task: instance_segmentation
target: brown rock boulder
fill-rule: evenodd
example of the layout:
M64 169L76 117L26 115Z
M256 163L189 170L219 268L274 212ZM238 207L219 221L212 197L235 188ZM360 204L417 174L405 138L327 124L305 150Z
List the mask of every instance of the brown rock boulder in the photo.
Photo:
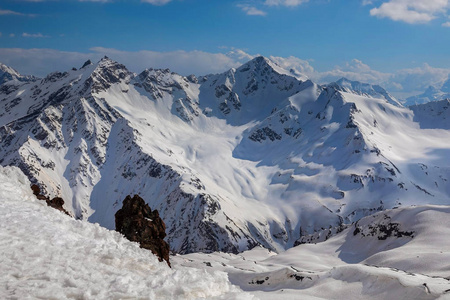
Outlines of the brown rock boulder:
M144 248L152 251L159 259L161 261L165 260L170 267L169 256L169 244L163 240L166 235L165 230L165 225L157 210L152 211L142 198L135 194L134 197L128 196L123 200L123 206L115 215L115 219L116 231L122 233L125 237L131 241L138 242L141 248Z
M63 199L59 197L55 197L52 199L42 194L39 186L35 184L34 183L31 187L33 193L37 198L37 199L46 201L47 205L64 213L70 216L70 215L63 207L64 203Z

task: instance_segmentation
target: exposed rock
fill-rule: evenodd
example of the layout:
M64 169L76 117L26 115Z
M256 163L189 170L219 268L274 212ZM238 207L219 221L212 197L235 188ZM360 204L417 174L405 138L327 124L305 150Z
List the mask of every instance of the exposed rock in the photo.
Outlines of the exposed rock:
M92 64L91 60L87 60L83 65L81 68L82 69L86 67L87 66L91 65Z
M55 197L52 199L42 194L39 186L35 184L34 183L31 187L33 193L37 198L37 199L46 201L47 205L53 208L61 211L70 216L70 214L65 210L63 206L64 204L64 200L60 197Z
M125 237L131 241L138 242L141 248L151 250L159 259L161 261L165 260L170 267L169 256L169 244L163 240L166 235L165 231L166 227L157 210L152 210L139 195L135 195L132 197L128 195L123 202L123 206L115 215L115 219L116 231L122 233Z

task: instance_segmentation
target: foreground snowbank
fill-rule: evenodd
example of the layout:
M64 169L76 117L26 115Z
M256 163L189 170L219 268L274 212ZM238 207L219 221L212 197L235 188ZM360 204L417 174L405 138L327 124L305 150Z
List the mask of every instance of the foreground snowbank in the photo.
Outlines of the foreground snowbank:
M44 203L35 199L29 187L30 183L19 169L12 167L0 167L0 254L0 299L42 298L47 299L119 299L128 298L151 299L195 299L199 298L218 299L253 299L251 295L246 294L230 284L225 273L220 272L208 273L203 270L179 267L171 269L164 263L160 263L150 251L140 249L136 243L131 243L119 234L101 227L96 224L73 220L61 213L48 207Z

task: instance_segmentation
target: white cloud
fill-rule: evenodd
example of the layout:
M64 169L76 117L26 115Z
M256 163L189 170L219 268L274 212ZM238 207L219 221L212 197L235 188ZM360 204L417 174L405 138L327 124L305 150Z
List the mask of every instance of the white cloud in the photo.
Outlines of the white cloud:
M50 49L33 49L11 48L0 48L0 62L12 67L17 70L22 74L36 75L42 77L53 71L66 71L73 67L79 67L82 63L90 58L96 59L100 59L100 55L97 57L93 57L91 53L68 52Z
M11 33L10 35L9 33L9 37L15 37L15 34Z
M283 68L288 70L293 69L295 72L303 74L309 77L310 78L318 78L317 73L308 61L300 59L296 57L292 56L286 58L273 56L268 57L277 64Z
M164 5L172 1L173 0L141 0L141 2L147 3L155 5Z
M0 15L24 15L21 13L9 10L0 10Z
M42 77L53 71L64 71L75 67L79 67L87 60L98 61L105 55L127 66L128 70L139 73L146 68L168 68L175 72L185 75L193 74L200 75L223 72L233 67L238 67L256 56L239 49L233 49L226 53L212 53L200 51L183 51L159 52L147 50L132 52L100 47L91 48L89 53L69 52L50 49L36 49L0 48L0 62L17 69L20 73L34 75ZM408 96L421 93L430 85L441 87L450 74L450 69L432 67L427 64L414 68L402 69L391 73L374 70L368 65L359 60L355 59L340 66L336 66L330 70L322 72L315 70L310 61L304 60L291 56L286 58L274 56L269 56L272 60L285 69L292 69L307 76L317 83L329 83L343 77L353 80L375 84L379 84L395 95Z
M26 32L22 33L22 37L31 38L47 38L51 36L44 35L40 33L31 34L29 33L24 33Z
M219 73L231 68L239 66L253 57L240 50L233 50L225 54L221 53L212 53L201 51L185 51L181 50L168 52L160 52L144 50L135 52L121 51L113 49L98 47L90 49L95 53L101 54L101 56L105 55L124 64L133 71L139 72L146 68L168 68L183 75L195 74L198 75L203 75L211 73Z
M331 82L343 77L353 80L370 83L380 83L385 82L389 79L391 75L387 73L380 72L372 69L361 61L354 58L351 62L347 62L344 66L335 66L335 68L329 71L321 72L323 73L318 74L319 80L322 82Z
M450 21L446 22L441 25L444 27L450 27Z
M444 82L448 79L450 73L450 69L442 68L436 68L429 65L425 63L420 67L404 69L396 71L393 78L396 82L402 83L404 90L409 91L422 91L426 89L430 85L440 88Z
M439 87L447 80L450 73L450 69L440 68L435 68L427 64L414 68L401 69L391 73L378 71L373 69L359 60L355 59L342 66L336 66L331 70L323 72L313 72L309 77L321 83L327 83L338 80L343 77L353 80L380 85L396 95L401 95L408 96L421 93L431 85Z
M234 49L226 53L212 53L200 51L174 51L170 52L142 51L131 52L99 47L94 47L89 53L70 52L48 49L0 48L0 62L17 69L20 73L34 75L42 77L53 71L63 71L71 69L73 67L79 67L87 60L98 61L105 55L127 66L128 69L134 72L140 72L147 68L169 68L174 71L183 75L195 74L200 75L223 72L233 67L238 67L254 57L241 50Z
M371 9L369 14L381 18L389 18L395 21L401 21L412 24L417 23L427 23L441 15L446 13L449 8L449 0L389 0L389 1L382 3L381 6Z
M33 14L26 14L15 11L9 10L4 10L0 9L0 16L10 15L15 16L21 16L34 17L37 15Z
M239 7L248 15L265 16L267 13L252 6L244 4L238 4L237 6Z
M285 6L289 6L291 7L300 5L309 1L310 0L266 0L265 3L265 5L272 6L278 6L280 5Z

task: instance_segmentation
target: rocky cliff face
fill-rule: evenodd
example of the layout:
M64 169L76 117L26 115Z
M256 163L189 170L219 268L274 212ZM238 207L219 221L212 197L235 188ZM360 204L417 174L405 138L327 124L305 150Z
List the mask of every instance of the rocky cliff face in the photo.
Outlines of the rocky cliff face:
M34 183L31 187L32 190L37 199L46 201L47 205L64 213L69 216L72 216L64 209L63 204L64 206L64 201L63 199L59 197L55 197L52 199L42 194L41 195L41 190L39 186L35 184Z
M138 242L141 248L150 250L158 257L160 261L166 261L170 267L169 256L169 245L163 240L166 236L166 227L157 210L152 211L142 198L137 195L132 196L134 197L128 196L123 200L123 206L115 215L116 231L122 233L125 237L131 241Z

